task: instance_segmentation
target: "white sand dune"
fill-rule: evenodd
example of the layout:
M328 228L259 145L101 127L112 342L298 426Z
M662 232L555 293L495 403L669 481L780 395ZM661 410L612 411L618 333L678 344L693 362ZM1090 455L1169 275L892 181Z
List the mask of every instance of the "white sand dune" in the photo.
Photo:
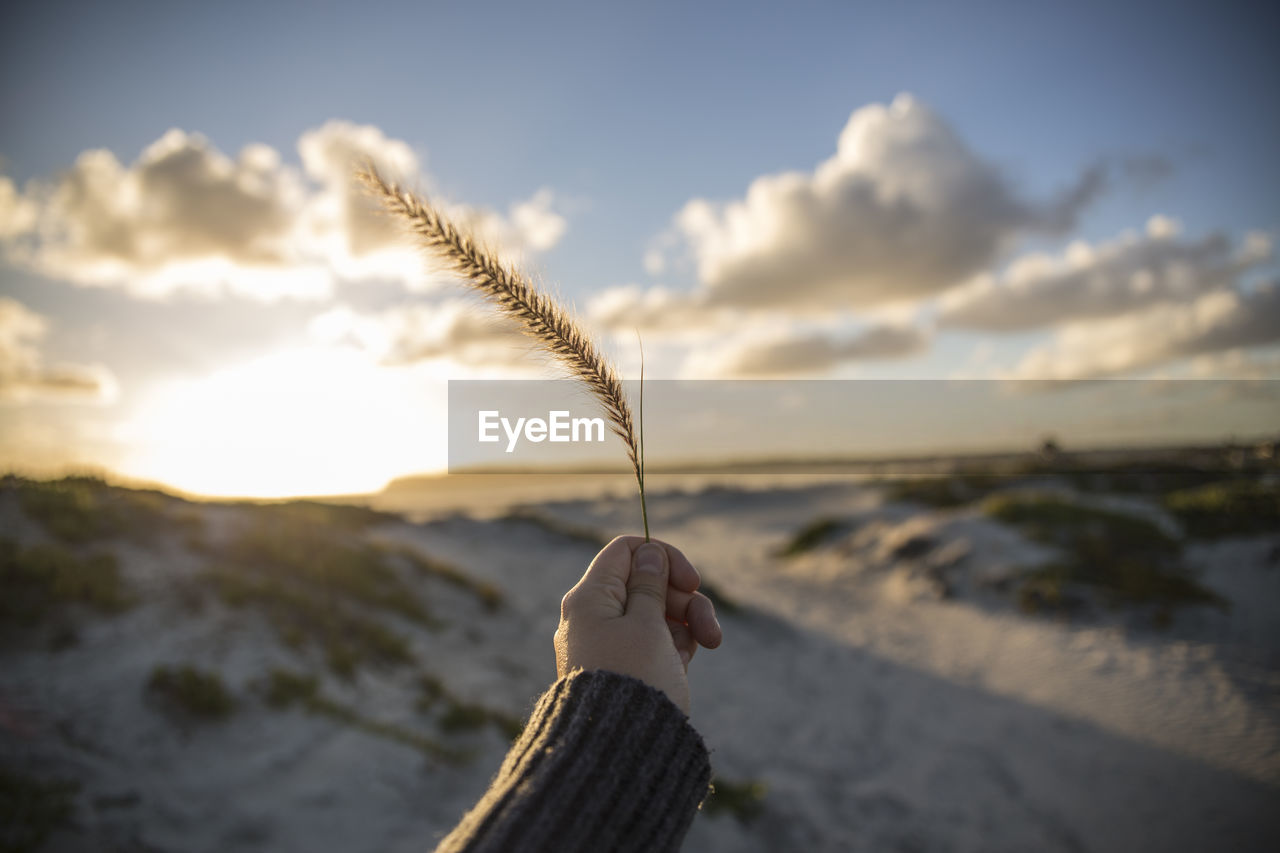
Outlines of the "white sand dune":
M685 847L691 851L866 850L994 851L1272 850L1280 838L1280 567L1271 562L1277 535L1192 546L1188 558L1233 609L1189 608L1161 632L1106 613L1066 622L1023 615L990 586L1004 573L1044 558L1043 549L971 510L935 511L885 503L877 490L846 482L749 491L721 488L653 495L650 505L653 534L682 547L710 582L742 607L721 617L726 639L721 650L700 652L692 665L693 719L712 749L715 770L730 781L760 780L768 787L760 814L746 824L727 814L698 816ZM47 850L85 849L87 839L159 850L422 850L447 829L481 792L505 751L506 739L492 727L453 738L477 756L460 768L323 716L267 707L248 686L274 666L317 669L315 657L286 647L262 619L214 601L195 611L183 606L181 590L207 559L174 535L152 545L115 544L130 582L146 590L143 604L119 616L92 620L69 650L11 648L0 657L0 754L10 766L82 780L73 829L58 832ZM561 598L597 549L575 530L610 534L635 530L636 502L630 498L562 500L533 508L552 523L443 514L422 522L387 521L366 534L380 542L407 545L500 586L508 604L495 614L447 583L418 579L418 592L448 624L436 633L403 624L421 669L436 674L456 696L520 716L554 676L551 642ZM185 661L218 670L238 697L239 710L226 722L177 725L148 702L143 687L154 664ZM325 675L324 693L371 718L435 734L414 708L414 671L369 668L350 683ZM791 532L823 515L846 520L847 530L820 548L785 561L772 555ZM5 494L0 509L7 534L29 544L47 537ZM239 508L197 506L211 537L226 535Z

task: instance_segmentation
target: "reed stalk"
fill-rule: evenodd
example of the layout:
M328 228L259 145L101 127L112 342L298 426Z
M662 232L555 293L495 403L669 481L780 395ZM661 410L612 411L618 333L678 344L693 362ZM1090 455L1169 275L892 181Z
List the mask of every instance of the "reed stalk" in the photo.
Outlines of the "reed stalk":
M643 429L641 421L639 441L634 426L635 421L620 377L589 335L569 310L536 286L528 276L479 243L475 237L426 200L382 176L372 164L364 164L356 176L376 199L420 238L425 247L462 279L467 286L484 296L546 350L577 379L586 384L608 418L611 430L622 440L637 481L646 540L649 535L645 498L643 456ZM643 412L643 363L641 379L641 416Z

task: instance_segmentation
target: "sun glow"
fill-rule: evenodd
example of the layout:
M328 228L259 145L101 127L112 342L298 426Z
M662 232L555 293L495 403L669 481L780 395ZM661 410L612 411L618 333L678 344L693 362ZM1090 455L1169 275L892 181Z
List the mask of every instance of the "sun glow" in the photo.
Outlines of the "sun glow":
M446 467L446 386L409 369L380 367L353 349L313 348L285 351L227 368L203 378L158 386L140 406L136 416L122 431L121 439L131 448L120 471L127 476L164 483L188 492L211 496L271 497L365 493L380 489L392 478L409 473L441 470Z

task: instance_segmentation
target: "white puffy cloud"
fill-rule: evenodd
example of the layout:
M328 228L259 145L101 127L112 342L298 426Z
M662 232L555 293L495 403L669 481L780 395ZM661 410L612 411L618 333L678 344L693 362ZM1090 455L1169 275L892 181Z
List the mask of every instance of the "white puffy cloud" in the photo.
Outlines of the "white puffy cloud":
M113 378L104 368L73 365L46 365L37 344L47 334L48 326L46 319L9 297L0 297L0 400L24 401L35 398L48 399L94 399L107 395L114 386Z
M738 313L708 304L704 294L679 291L660 286L644 288L634 285L626 285L607 289L591 297L587 302L586 314L594 324L619 332L630 332L636 330L661 336L673 336L688 332L705 333L734 321Z
M86 284L120 287L137 296L162 297L177 291L235 295L268 300L284 297L314 299L329 297L336 280L393 279L420 290L434 281L418 251L393 222L351 183L354 164L370 159L388 174L413 181L421 175L420 159L406 142L388 138L377 127L333 121L302 134L298 146L302 169L285 164L276 150L261 144L247 145L234 160L200 135L172 129L126 167L108 150L85 151L69 169L50 181L32 183L19 192L8 178L0 178L0 242L7 260L55 278ZM557 243L567 224L553 209L554 195L545 188L527 200L513 204L506 216L487 210L454 206L448 210L504 250L546 250Z
M535 251L545 251L555 246L563 236L567 229L567 221L552 209L555 200L553 190L545 187L540 189L529 199L511 206L509 216L510 223L515 232L519 243Z
M1126 233L1115 240L1095 246L1075 241L1060 255L1030 254L1013 261L1002 275L985 273L943 297L938 321L940 326L1006 332L1061 324L1077 320L1115 316L1162 303L1187 302L1209 292L1237 286L1242 274L1269 259L1271 242L1262 234L1251 234L1236 248L1226 236L1217 232L1195 241L1181 238L1176 222L1158 215L1149 220L1144 234Z
M736 340L715 352L696 355L699 369L721 376L732 377L759 377L822 374L846 362L906 358L923 352L929 346L929 336L917 327L896 325L875 325L861 330L849 336L839 336L823 332L804 332Z
M1185 358L1240 350L1280 342L1280 282L1271 281L1251 290L1228 289L1209 292L1187 302L1158 304L1142 311L1110 319L1069 325L1056 333L1051 341L1028 352L1014 372L1017 377L1040 379L1082 379L1130 374Z
M436 359L446 359L466 365L492 365L513 364L528 360L530 344L512 322L466 300L454 299L431 305L405 305L374 313L359 313L346 306L338 306L313 318L308 329L313 337L326 344L353 343L386 365L401 365Z
M977 156L945 121L910 96L901 94L888 106L876 104L855 110L839 138L837 152L811 173L791 172L760 177L751 184L745 197L722 205L695 198L678 213L675 224L692 249L700 279L712 303L745 307L786 306L792 310L867 306L932 296L990 266L1015 237L1028 231L1061 232L1073 226L1077 212L1101 190L1105 180L1102 169L1089 170L1057 200L1034 204L1018 197L995 167Z
M408 179L421 173L420 159L406 142L389 138L377 127L332 119L321 127L303 132L297 145L305 175L319 187L300 214L300 238L316 256L322 257L344 278L376 277L412 279L424 267L418 255L372 199L352 179L356 168L370 162L386 174Z
M1188 364L1188 374L1197 379L1268 380L1280 376L1280 349L1274 346L1255 348L1239 348L1210 353L1194 357Z
M0 175L0 240L12 239L29 232L36 226L37 208L33 201L23 196L8 177Z
M86 151L51 184L29 187L20 200L36 209L24 229L10 229L7 255L49 276L87 284L119 284L140 295L161 295L177 288L246 290L263 295L311 295L324 287L326 281L300 259L290 239L293 224L305 198L297 173L281 167L277 153L263 145L248 146L235 161L215 149L203 137L173 130L148 147L131 167L123 167L108 150Z

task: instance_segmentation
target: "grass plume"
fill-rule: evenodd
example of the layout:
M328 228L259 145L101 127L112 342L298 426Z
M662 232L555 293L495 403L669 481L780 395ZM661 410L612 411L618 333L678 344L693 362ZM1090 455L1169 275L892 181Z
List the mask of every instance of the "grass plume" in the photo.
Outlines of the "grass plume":
M633 415L619 375L569 311L535 285L529 277L480 244L472 234L455 223L426 200L384 178L370 162L357 171L357 177L384 208L402 220L440 260L444 261L466 284L492 302L505 314L516 321L523 331L537 341L576 378L588 386L609 419L611 430L623 441L638 484L646 539L649 535L645 502L642 446L637 439Z

